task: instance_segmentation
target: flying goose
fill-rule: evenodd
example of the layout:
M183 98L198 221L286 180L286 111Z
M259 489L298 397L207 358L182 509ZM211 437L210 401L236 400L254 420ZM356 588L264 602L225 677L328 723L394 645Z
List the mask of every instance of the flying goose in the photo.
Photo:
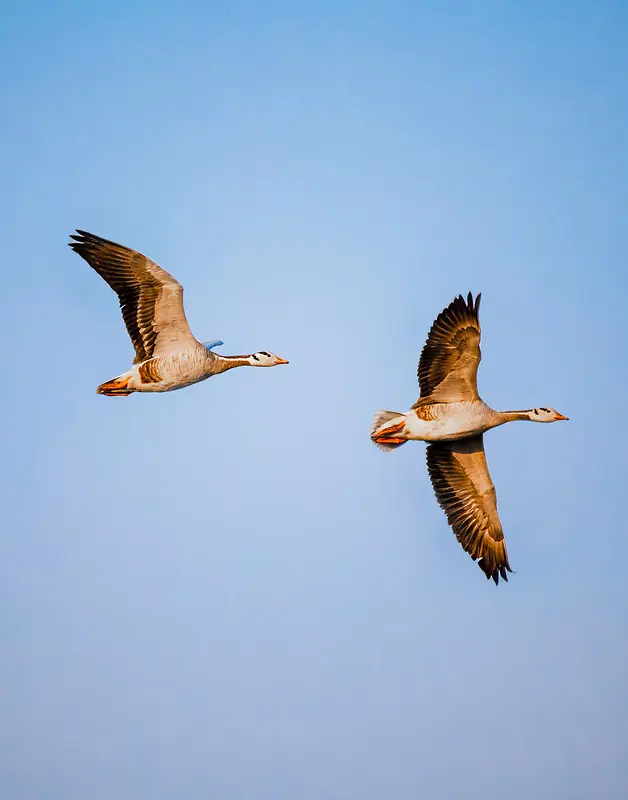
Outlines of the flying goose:
M124 322L136 352L133 366L126 372L98 386L97 393L109 396L127 396L134 392L165 392L179 389L239 366L270 367L289 363L266 350L247 355L224 355L212 352L212 348L224 344L218 340L201 344L193 335L186 318L183 303L183 288L175 278L141 253L93 234L77 229L77 235L71 235L69 245L78 254L105 280L118 296Z
M383 450L392 450L411 440L427 441L427 467L437 500L462 547L496 585L500 576L507 581L507 572L511 572L503 531L497 509L496 492L489 473L483 442L484 431L518 419L546 423L569 419L551 408L542 407L519 411L494 411L479 397L477 386L477 370L481 359L479 311L481 294L474 300L470 292L466 300L460 295L439 314L430 330L419 360L418 371L420 397L407 413L380 411L375 415L371 431L371 440Z

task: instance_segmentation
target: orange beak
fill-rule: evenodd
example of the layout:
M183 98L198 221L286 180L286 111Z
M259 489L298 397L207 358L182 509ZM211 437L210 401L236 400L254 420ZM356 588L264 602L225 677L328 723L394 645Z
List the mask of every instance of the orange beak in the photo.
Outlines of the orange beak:
M289 362L290 361L277 357L276 356L276 360L275 364L277 365L288 364Z
M569 418L557 412L556 413L555 420L568 420Z

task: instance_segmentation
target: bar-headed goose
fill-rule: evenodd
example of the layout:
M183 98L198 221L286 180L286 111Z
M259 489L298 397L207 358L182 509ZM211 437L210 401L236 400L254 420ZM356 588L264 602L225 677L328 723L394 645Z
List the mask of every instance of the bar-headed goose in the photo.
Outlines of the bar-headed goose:
M474 300L470 292L466 301L460 296L438 315L430 331L418 365L420 397L408 413L379 411L374 418L371 434L372 441L385 451L395 449L409 440L427 441L427 466L436 497L461 545L479 565L487 577L498 583L500 574L505 581L510 570L502 526L498 515L495 489L489 473L483 443L483 432L511 421L522 420L548 423L568 418L552 409L543 407L518 411L495 411L483 402L477 390L477 370L481 358L479 317L480 293Z
M141 253L119 244L78 229L69 245L105 280L118 296L124 322L136 352L132 368L97 388L97 393L109 396L127 396L134 392L164 392L179 389L239 366L271 367L289 362L267 351L260 351L249 355L227 356L212 352L212 348L224 343L220 341L202 344L193 336L186 318L183 303L183 287L171 275Z

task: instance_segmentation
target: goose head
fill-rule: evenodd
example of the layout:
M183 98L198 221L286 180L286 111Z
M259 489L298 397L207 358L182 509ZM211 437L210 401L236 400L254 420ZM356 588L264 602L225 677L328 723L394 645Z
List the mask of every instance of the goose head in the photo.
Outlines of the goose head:
M268 351L259 351L247 357L251 366L262 367L271 367L284 364L288 364L289 362Z
M545 423L549 423L562 420L568 420L568 417L561 414L552 408L542 407L532 409L528 412L529 418L532 421Z

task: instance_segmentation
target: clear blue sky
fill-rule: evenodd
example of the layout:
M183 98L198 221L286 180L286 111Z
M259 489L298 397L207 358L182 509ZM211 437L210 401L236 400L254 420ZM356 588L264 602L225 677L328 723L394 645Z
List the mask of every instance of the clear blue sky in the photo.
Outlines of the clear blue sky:
M0 796L9 800L265 800L618 799L628 796L628 673L625 490L628 195L628 6L621 2L123 2L5 2L0 13L0 228L3 246L2 530L0 540ZM497 409L552 405L571 419L556 426L515 424L487 434L486 447L515 576L496 588L461 551L432 495L420 443L383 455L368 441L371 416L377 408L407 409L416 398L416 362L431 320L458 292L483 291L481 395ZM240 370L172 395L106 399L94 387L127 368L133 355L112 292L65 244L76 226L136 247L173 272L186 288L188 318L200 339L223 338L227 354L268 348L291 361L281 370Z

